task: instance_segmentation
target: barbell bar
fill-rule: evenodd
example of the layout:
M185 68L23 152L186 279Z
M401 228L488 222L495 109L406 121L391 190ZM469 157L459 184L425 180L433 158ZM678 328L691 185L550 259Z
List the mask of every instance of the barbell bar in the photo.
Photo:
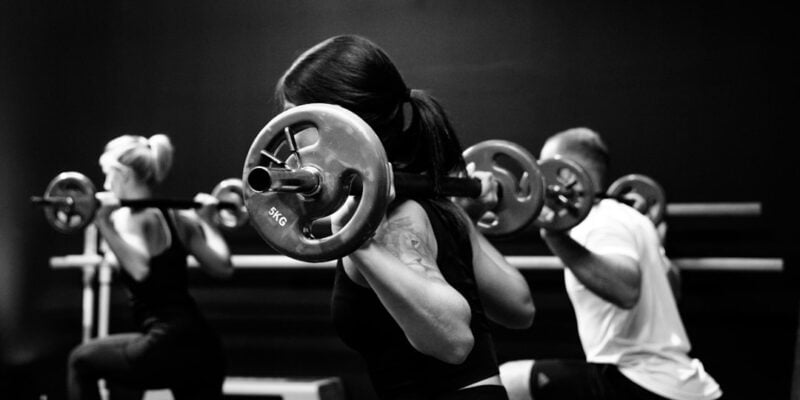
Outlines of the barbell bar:
M30 201L37 206L41 206L44 210L46 220L53 228L62 233L70 234L82 229L92 221L99 206L94 185L89 178L79 172L69 171L58 174L48 185L43 196L31 196ZM215 186L210 194L218 200L217 206L218 211L214 216L215 222L218 226L231 229L239 227L246 223L248 215L244 205L242 183L238 178L229 178L222 181ZM154 207L176 209L186 209L203 207L202 203L193 200L175 199L120 199L120 207L143 208Z

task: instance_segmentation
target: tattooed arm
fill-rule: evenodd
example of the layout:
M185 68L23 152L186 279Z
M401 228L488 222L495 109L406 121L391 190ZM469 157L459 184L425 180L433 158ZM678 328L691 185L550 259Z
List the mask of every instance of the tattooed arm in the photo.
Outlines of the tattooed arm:
M384 306L401 327L412 346L419 351L445 362L456 364L463 362L471 351L474 341L470 327L471 311L466 299L445 281L436 263L437 246L430 223L422 207L417 202L407 201L395 209L384 221L373 238L343 261L349 276L361 276L377 295Z

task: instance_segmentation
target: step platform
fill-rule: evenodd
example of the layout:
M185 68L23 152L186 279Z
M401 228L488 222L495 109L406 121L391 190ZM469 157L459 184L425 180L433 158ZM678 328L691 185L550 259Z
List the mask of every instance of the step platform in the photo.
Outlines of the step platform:
M340 378L336 377L227 377L223 386L224 399L229 400L345 400L344 389ZM145 393L143 400L174 400L169 390L150 390Z

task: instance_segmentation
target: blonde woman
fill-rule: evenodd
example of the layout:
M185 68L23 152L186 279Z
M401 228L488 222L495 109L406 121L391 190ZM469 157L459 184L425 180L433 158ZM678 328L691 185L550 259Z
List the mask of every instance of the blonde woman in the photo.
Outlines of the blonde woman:
M175 399L221 399L224 376L224 359L220 340L203 317L187 288L187 254L195 256L205 271L215 277L228 278L232 273L229 249L223 238L210 222L215 208L215 200L208 194L200 193L194 199L204 205L196 210L181 211L153 208L119 208L119 199L150 199L171 168L173 147L167 135L157 134L149 137L126 135L110 140L100 158L100 165L105 175L104 191L97 194L100 204L94 223L118 262L120 279L128 292L138 332L112 335L85 343L74 349L69 357L67 382L69 399L99 399L97 381L101 379L135 389L170 388Z

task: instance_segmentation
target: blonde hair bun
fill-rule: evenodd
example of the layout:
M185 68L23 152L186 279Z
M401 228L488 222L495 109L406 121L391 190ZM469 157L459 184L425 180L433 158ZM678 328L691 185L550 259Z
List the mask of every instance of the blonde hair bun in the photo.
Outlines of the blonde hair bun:
M168 136L160 133L151 136L147 139L148 145L152 151L154 164L153 178L157 184L164 180L172 165L174 148Z

